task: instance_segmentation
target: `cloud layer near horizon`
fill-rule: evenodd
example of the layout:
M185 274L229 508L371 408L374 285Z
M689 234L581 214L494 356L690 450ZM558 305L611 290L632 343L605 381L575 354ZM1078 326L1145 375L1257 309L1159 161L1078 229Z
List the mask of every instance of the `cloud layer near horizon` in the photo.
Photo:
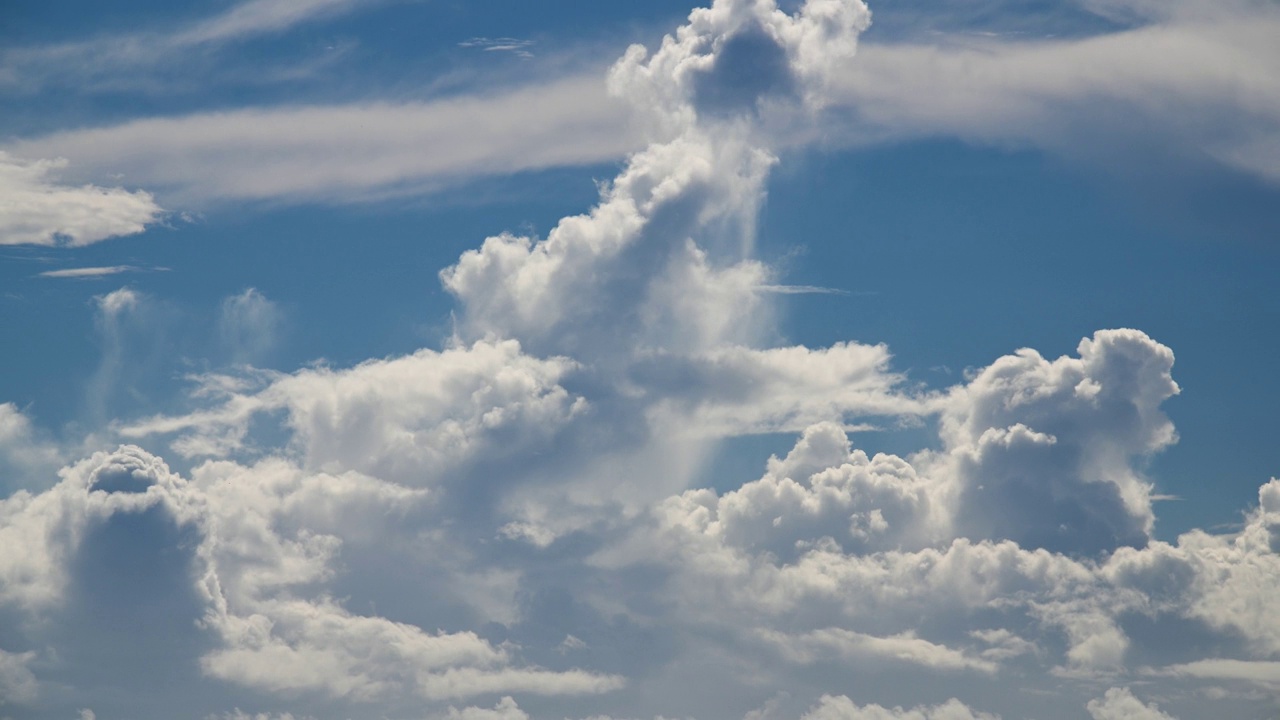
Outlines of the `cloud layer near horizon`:
M1016 349L943 392L919 391L892 369L888 347L846 342L823 348L778 345L777 270L753 254L754 227L784 131L822 123L870 16L859 0L808 0L791 16L767 0L717 0L653 50L633 46L611 70L609 89L633 108L650 143L632 155L589 212L564 218L544 237L497 234L439 273L457 307L448 345L338 368L320 365L283 373L241 367L199 374L182 412L112 421L101 436L126 443L64 465L55 484L40 475L63 460L57 449L22 455L39 437L19 408L0 404L0 448L31 485L0 501L0 707L17 715L175 717L326 717L648 717L956 720L1001 717L1167 718L1204 711L1241 715L1274 705L1280 688L1280 480L1263 483L1239 533L1188 532L1174 543L1158 542L1146 461L1177 438L1160 405L1177 393L1173 351L1137 329L1098 330L1061 359ZM752 475L696 486L720 442L756 433L795 433L795 444ZM225 301L219 327L237 362L263 350L279 311L263 294L250 289ZM874 421L921 423L933 436L917 451L901 455L859 451L847 428ZM124 288L97 299L102 327L119 328L147 308L143 295Z

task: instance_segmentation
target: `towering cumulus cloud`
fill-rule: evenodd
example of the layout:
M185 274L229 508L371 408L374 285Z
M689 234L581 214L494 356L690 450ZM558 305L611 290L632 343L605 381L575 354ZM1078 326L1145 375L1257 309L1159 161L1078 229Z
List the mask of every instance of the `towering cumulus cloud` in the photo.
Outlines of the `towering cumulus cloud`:
M1160 405L1176 393L1173 351L1136 329L1098 331L1061 359L1023 348L939 392L906 386L883 345L780 346L779 271L753 256L754 225L782 139L811 123L871 17L859 0L808 0L788 15L771 0L717 0L651 51L633 46L610 71L610 90L630 103L651 144L630 157L589 213L564 218L544 237L492 236L439 274L458 307L445 347L338 368L315 365L286 374L244 367L199 376L184 413L114 421L106 431L126 443L65 467L51 488L0 499L0 710L21 717L310 717L838 719L1156 718L1257 712L1280 699L1280 480L1266 484L1238 534L1187 533L1174 544L1158 541L1145 460L1177 439ZM714 477L714 488L697 488L722 440L763 433L795 433L794 447L748 478ZM849 431L863 422L904 423L938 433L925 449L900 456L859 450ZM237 297L236 332L272 313L251 290ZM22 455L4 443L5 461L35 474L62 451ZM15 407L1 439L38 437Z

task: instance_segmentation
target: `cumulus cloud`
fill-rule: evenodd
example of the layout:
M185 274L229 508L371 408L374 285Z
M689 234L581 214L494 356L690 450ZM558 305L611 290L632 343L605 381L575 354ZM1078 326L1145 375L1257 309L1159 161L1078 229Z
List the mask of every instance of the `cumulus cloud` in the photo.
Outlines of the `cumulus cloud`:
M67 160L24 161L4 152L0 154L0 245L84 246L115 237L140 233L159 219L162 211L148 192L126 190L120 187L105 188L90 184L74 186L58 182L55 172L68 166Z
M15 605L34 619L56 613L86 586L76 559L86 551L80 545L90 536L101 542L107 529L129 516L134 550L150 554L164 548L136 548L137 543L172 541L165 532L157 537L136 523L188 528L191 541L173 580L190 595L188 628L200 628L214 644L201 658L201 669L210 676L271 691L309 691L366 701L405 693L431 699L463 698L506 690L547 694L602 692L620 686L621 678L578 671L559 672L519 665L509 649L496 647L473 633L429 633L407 623L354 614L322 592L305 592L332 578L344 536L358 543L362 532L376 534L396 512L405 512L425 494L353 474L337 476L306 474L278 460L247 469L227 463L204 466L193 483L173 474L161 460L133 446L99 454L63 471L60 485L38 496L20 493L3 502L5 553L0 556L0 605Z
M1128 688L1110 688L1102 698L1091 700L1086 707L1093 720L1174 720L1171 716L1161 712L1155 704L1145 705L1132 694Z
M305 466L318 469L356 470L414 485L430 485L447 477L446 472L474 457L490 453L514 453L538 446L588 406L583 398L574 396L558 383L576 365L564 357L540 360L523 354L517 342L505 341L437 352L426 349L405 357L370 361L347 370L306 369L287 376L271 377L267 386L255 392L240 392L238 383L212 379L204 387L222 402L208 410L181 417L158 417L120 428L125 437L142 437L157 433L182 433L175 447L186 455L222 454L240 448L251 421L259 414L283 411Z
M1001 359L981 372L970 384L953 392L950 406L941 414L941 434L946 446L946 458L923 458L922 463L953 476L959 531L970 537L1010 538L1026 546L1063 551L1105 552L1121 545L1144 545L1152 530L1151 485L1137 471L1138 462L1175 441L1173 426L1158 408L1162 402L1180 391L1170 376L1174 353L1139 331L1102 331L1080 342L1078 358L1061 358L1051 363L1029 349ZM1043 517L1029 516L1031 512L1045 512Z
M611 91L640 107L652 143L632 155L589 212L564 218L544 238L495 235L439 275L457 303L454 332L443 347L336 368L319 365L286 373L245 368L196 376L189 410L111 424L111 431L134 442L163 443L192 466L175 472L156 454L130 444L64 467L54 488L0 499L0 609L23 636L0 657L21 686L37 656L82 669L93 661L83 642L125 650L140 664L188 658L182 687L236 687L260 698L392 716L411 712L469 720L527 720L519 704L568 718L570 709L650 715L699 707L722 719L759 707L761 688L788 688L806 718L992 719L977 706L1016 716L1168 717L1120 687L1136 674L1184 702L1187 682L1244 682L1273 694L1280 611L1280 480L1265 484L1240 533L1187 532L1173 544L1153 539L1152 487L1143 463L1177 439L1160 405L1177 393L1173 351L1136 329L1102 330L1080 341L1075 355L1049 360L1030 348L996 359L955 387L934 394L906 387L885 346L843 342L827 348L781 347L772 300L781 273L752 254L754 223L784 127L817 123L869 16L855 0L809 0L789 16L769 0L717 0L653 51L631 48L610 74ZM700 465L725 437L797 432L792 449L769 459L755 478L717 478L714 489L692 486ZM228 345L260 352L277 310L252 289L226 300L221 328ZM914 420L937 435L914 454L867 453L849 438L853 422ZM103 336L116 338L149 298L124 288L96 299ZM31 433L17 409L0 405L0 432L20 440ZM860 685L857 703L844 695L853 677ZM781 713L782 701L748 717Z
M897 706L891 709L876 705L859 706L846 696L823 696L819 704L812 708L803 716L801 720L998 720L998 716L974 711L959 701L954 699L935 707L919 707L907 710Z

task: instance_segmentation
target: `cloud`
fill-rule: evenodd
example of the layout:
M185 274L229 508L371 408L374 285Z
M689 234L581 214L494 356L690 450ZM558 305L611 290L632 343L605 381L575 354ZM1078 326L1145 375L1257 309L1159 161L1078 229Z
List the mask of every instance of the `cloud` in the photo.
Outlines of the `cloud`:
M1093 720L1175 720L1171 716L1159 711L1155 704L1145 705L1132 694L1128 688L1110 688L1102 698L1091 700L1086 707Z
M1207 679L1245 681L1274 691L1280 691L1280 663L1273 661L1254 661L1227 659L1207 659L1183 664L1171 666L1161 671L1174 676Z
M451 707L449 709L448 716L449 720L528 720L528 714L521 710L513 698L506 696L501 699L495 707L491 709L468 707L461 710Z
M283 324L283 313L278 305L253 288L249 288L240 293L224 298L217 322L218 337L234 363L250 363L265 357L276 343Z
M933 707L919 707L908 710L898 707L890 709L877 705L858 706L846 696L823 696L819 703L802 716L802 720L998 720L998 716L973 711L958 700L953 699L941 705Z
M508 52L525 59L533 58L534 54L530 49L535 43L531 40L507 37L495 38L477 37L458 43L459 47L470 48L476 48L486 52Z
M84 246L115 237L137 234L159 219L162 211L149 193L140 190L131 192L119 187L105 188L93 185L71 186L58 182L54 173L68 164L65 160L22 161L7 153L0 153L0 245Z
M117 413L130 412L129 408L146 407L159 388L158 377L164 364L171 361L174 349L171 343L177 311L166 301L127 287L123 287L93 298L95 328L100 346L100 361L85 391L85 411L90 423L104 424Z
M244 0L217 14L165 30L149 30L56 44L10 47L0 57L0 82L20 91L35 92L51 86L70 85L81 91L87 87L144 85L152 74L172 66L187 63L201 52L215 51L222 46L265 35L280 33L301 24L330 18L377 4L378 0Z
M0 707L30 704L39 697L39 685L36 677L26 665L35 657L35 653L14 654L0 649Z
M612 161L638 144L627 132L624 108L606 97L599 77L591 74L506 91L417 102L385 102L244 109L172 117L136 119L117 126L71 130L10 143L4 150L29 157L63 156L74 160L76 170L91 178L120 173L166 198L166 202L194 206L232 200L351 201L400 193L425 191L479 176Z
M0 473L4 479L2 487L6 490L41 485L44 477L49 476L63 463L63 452L57 443L32 422L28 415L12 403L0 403Z
M119 265L117 266L108 266L71 268L49 271L39 273L39 277L55 278L91 279L124 273L139 271L140 268L127 265Z
M978 374L967 386L952 391L951 406L941 413L941 435L946 445L946 456L921 460L933 471L953 475L959 533L976 538L1009 538L1025 546L1072 552L1103 552L1121 545L1144 545L1153 527L1150 484L1138 472L1136 463L1176 441L1172 424L1158 407L1180 390L1172 378L1173 352L1137 330L1101 331L1079 343L1079 359L1063 357L1051 363L1029 349L1001 359Z
M971 670L994 674L998 668L994 663L971 657L947 647L924 640L907 633L886 637L877 637L840 628L824 628L793 637L767 632L763 634L763 639L776 646L789 661L810 665L834 657L846 660L857 660L884 663L896 662L920 665L928 668L947 671Z
M405 357L369 361L349 370L311 369L272 379L267 387L251 394L232 391L221 405L183 417L158 417L120 428L126 437L195 431L181 439L179 447L200 455L237 449L255 415L281 410L307 467L351 469L415 485L430 485L443 480L457 464L483 452L514 453L534 447L586 408L586 403L557 384L575 365L564 357L541 360L523 354L517 342L505 341L437 352L426 349Z
M429 699L461 698L503 691L530 692L547 695L603 692L621 686L622 679L580 671L557 672L518 665L510 650L494 646L471 632L433 634L386 618L355 615L322 593L305 599L297 594L334 576L333 561L343 542L334 531L359 544L359 528L376 535L397 507L401 513L423 499L425 494L354 474L335 476L303 473L278 460L247 468L225 463L199 469L194 483L175 475L159 459L135 447L123 447L112 453L100 453L63 471L60 485L38 496L20 493L0 504L6 552L0 556L0 605L13 604L37 618L77 605L76 594L95 589L94 569L80 564L91 540L111 546L112 528L127 526L130 549L144 555L163 550L146 542L174 542L166 528L188 528L189 536L173 579L190 598L188 621L218 640L201 659L201 667L209 676L270 691L309 691L328 696L365 700L405 693ZM117 585L109 602L142 603L127 587ZM155 580L139 580L136 593L155 588ZM109 618L117 606L104 604L97 610Z
M215 42L225 42L256 35L279 32L305 22L309 22L349 12L361 7L376 4L370 0L248 0L232 7L220 14L194 23L171 36L171 42L178 47Z
M307 717L297 717L291 713L273 714L264 713L250 714L238 709L218 715L213 715L207 716L205 720L308 720Z
M1256 3L1203 3L1177 3L1177 11L1153 10L1149 3L1090 3L1088 9L1125 15L1124 27L1062 37L909 34L892 42L866 42L855 59L849 32L824 38L829 28L865 25L868 15L853 5L832 2L784 27L753 11L722 18L713 11L699 16L653 72L620 68L612 82L629 84L625 94L649 127L678 133L673 119L708 101L707 88L728 94L732 78L715 74L745 64L728 61L715 71L716 54L697 47L715 22L729 53L759 54L741 43L783 48L790 70L775 53L771 90L749 85L772 75L758 68L743 75L742 104L766 111L763 126L774 126L778 151L815 143L855 147L927 137L953 137L1000 146L1031 145L1072 159L1111 167L1158 141L1162 162L1222 165L1274 181L1279 178L1280 96L1280 58L1271 42L1280 20L1275 10ZM17 157L66 157L81 180L100 180L121 173L166 202L196 208L235 199L343 202L402 193L432 192L462 180L512 172L615 161L644 146L620 103L609 99L595 69L520 88L426 101L244 108L172 117L139 118L112 126L74 129L7 142L2 149ZM355 2L282 3L264 0L239 6L182 37L239 37L225 28L273 30L288 23L362 8ZM794 80L809 104L828 108L824 123L789 122L785 87ZM475 38L474 47L515 48L509 38ZM909 10L881 10L887 23ZM1142 138L1124 133L1124 127L1144 127ZM103 47L135 47L112 40ZM648 72L671 80L650 82Z
M1119 688L1136 674L1179 708L1200 683L1245 679L1268 692L1280 641L1280 480L1264 484L1239 533L1187 532L1173 544L1153 539L1152 485L1142 466L1177 437L1160 406L1176 393L1173 351L1136 329L1099 330L1061 359L1017 349L940 393L907 386L884 345L779 346L778 270L753 256L754 224L785 128L818 126L868 14L859 2L809 0L790 16L766 0L719 0L651 52L633 47L611 72L611 91L640 108L651 144L632 154L589 212L564 218L544 237L495 235L439 275L457 303L454 332L441 349L282 373L245 367L197 375L185 409L110 423L105 433L165 448L188 463L176 472L152 451L129 444L64 467L52 489L16 492L0 502L0 614L17 639L0 638L39 683L47 659L86 693L110 686L129 698L149 689L168 710L213 687L262 699L264 718L284 718L282 703L349 714L527 720L517 698L539 713L568 717L583 711L739 716L779 688L792 694L747 717L839 718L990 719L978 706L1014 717L1163 712ZM713 488L695 485L721 440L759 433L797 433L794 445L748 477L715 476ZM127 333L158 301L126 288L95 298L109 379L123 373ZM279 316L271 301L252 289L226 299L221 324L227 345L261 352ZM918 424L922 450L899 455L856 448L848 424L869 418ZM390 187L445 171L413 169L350 184L358 163L317 184L266 186L258 196ZM20 443L32 434L18 409L0 405L0 429ZM494 119L495 127L569 113L530 95L530 114ZM451 122L476 124L501 104L476 106ZM331 127L288 149L302 157ZM462 156L448 172L474 172L478 161ZM284 133L264 122L263 149ZM104 647L128 657L100 667ZM854 677L861 705L844 695Z
M1220 162L1271 181L1280 180L1280 158L1274 153L1280 130L1280 89L1276 86L1280 56L1270 39L1280 26L1280 14L1260 3L1164 3L1152 14L1152 3L1110 3L1143 10L1130 16L1137 26L1082 37L1037 39L953 35L868 45L836 80L833 104L847 111L846 139L858 143L925 137L955 137L997 145L1030 144L1073 158L1104 164L1136 139L1122 128L1140 126L1148 140L1157 133L1162 148L1177 147L1186 160Z

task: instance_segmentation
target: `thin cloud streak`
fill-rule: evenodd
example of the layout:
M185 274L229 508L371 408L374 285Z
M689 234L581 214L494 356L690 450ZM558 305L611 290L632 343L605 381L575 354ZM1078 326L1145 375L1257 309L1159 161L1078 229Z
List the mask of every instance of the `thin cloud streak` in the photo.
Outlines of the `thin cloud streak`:
M250 109L167 118L140 119L119 126L71 131L14 143L12 153L26 157L66 156L75 159L74 169L92 177L117 173L189 206L224 200L360 200L389 193L426 191L460 179L562 166L585 165L615 160L640 144L628 128L624 104L607 98L599 75L571 78L497 94L418 102Z
M55 278L92 279L123 273L140 271L141 269L133 266L125 265L114 266L70 268L39 273L37 277Z
M83 85L87 79L105 79L113 75L182 60L184 54L196 48L207 49L257 36L282 32L304 23L332 17L376 4L382 0L250 0L234 6L224 12L170 31L148 30L131 34L108 36L82 41L12 48L0 55L0 85L27 90L39 90L48 85L67 84Z

